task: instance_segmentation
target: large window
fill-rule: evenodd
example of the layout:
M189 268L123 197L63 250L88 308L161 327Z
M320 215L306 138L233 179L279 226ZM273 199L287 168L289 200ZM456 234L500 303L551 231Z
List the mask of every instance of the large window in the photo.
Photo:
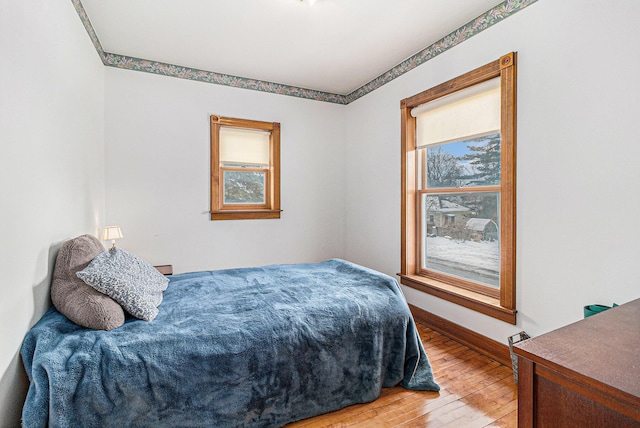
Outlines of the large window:
M516 53L510 53L491 63L407 99L401 101L402 131L402 226L401 283L508 322L515 324L515 225Z
M280 217L280 173L279 169L280 123L275 123L222 117L213 115L211 119L211 220L248 219L271 219Z

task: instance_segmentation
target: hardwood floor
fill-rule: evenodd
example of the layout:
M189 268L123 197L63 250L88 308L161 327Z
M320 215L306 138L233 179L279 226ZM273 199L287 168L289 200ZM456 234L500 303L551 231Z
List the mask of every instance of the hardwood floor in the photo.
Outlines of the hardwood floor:
M356 405L334 412L289 424L286 428L345 427L479 427L517 427L517 387L514 382L512 369L501 364L446 337L418 323L419 332L433 368L436 380L442 386L439 393L407 390L401 387L383 389L381 397L371 403Z

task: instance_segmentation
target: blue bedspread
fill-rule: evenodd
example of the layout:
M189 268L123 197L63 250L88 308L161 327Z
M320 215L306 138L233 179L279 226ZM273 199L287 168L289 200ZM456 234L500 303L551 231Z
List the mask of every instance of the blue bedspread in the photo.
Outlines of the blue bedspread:
M120 328L110 331L91 330L76 326L53 308L27 333L21 353L31 383L23 412L24 427L125 427L233 427L237 426L272 427L378 398L382 388L400 384L410 389L439 390L413 320L397 283L393 278L342 260L335 259L315 264L285 265L179 274L172 276L157 318L152 323L131 318Z

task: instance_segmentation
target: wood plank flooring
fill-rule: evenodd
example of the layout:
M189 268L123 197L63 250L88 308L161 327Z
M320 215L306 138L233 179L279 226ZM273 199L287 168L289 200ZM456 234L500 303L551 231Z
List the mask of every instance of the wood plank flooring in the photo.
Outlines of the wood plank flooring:
M436 380L442 388L439 393L407 390L401 387L383 389L381 397L371 403L356 405L337 411L289 424L286 428L351 427L450 427L454 428L513 427L517 427L517 387L513 380L513 373L511 367L507 367L436 332L418 323L419 332L433 368Z

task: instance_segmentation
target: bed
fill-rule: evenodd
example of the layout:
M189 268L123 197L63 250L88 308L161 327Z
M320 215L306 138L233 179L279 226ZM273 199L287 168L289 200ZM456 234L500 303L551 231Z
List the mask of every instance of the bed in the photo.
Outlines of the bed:
M407 305L396 281L388 276L343 260L335 259L317 263L183 273L170 276L157 316L150 322L127 316L122 326L108 331L85 328L72 322L53 306L28 333L21 350L30 385L23 411L23 426L100 427L175 427L275 427L351 405L376 400L382 388L400 385L410 389L435 391L439 389Z

